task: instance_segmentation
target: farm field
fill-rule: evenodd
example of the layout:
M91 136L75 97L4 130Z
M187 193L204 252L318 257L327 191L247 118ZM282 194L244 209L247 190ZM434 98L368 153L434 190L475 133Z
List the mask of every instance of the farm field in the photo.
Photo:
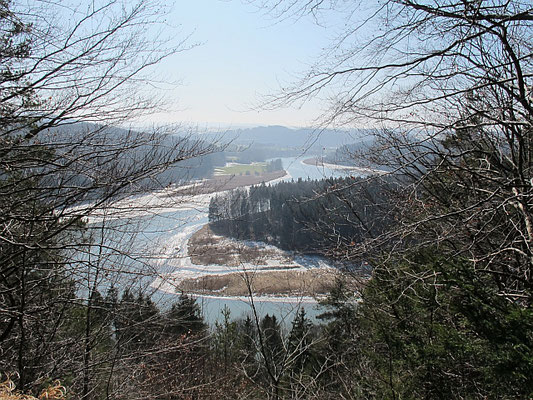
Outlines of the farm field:
M259 175L265 173L267 168L266 163L239 164L237 163L230 163L224 167L218 168L215 169L215 175Z

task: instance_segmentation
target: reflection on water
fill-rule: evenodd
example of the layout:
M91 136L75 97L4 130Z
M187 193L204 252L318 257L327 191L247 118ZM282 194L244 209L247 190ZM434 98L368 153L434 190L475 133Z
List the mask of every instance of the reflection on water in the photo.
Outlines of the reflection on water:
M255 301L254 303L257 313L260 318L267 314L274 315L286 326L290 326L294 318L301 307L305 309L307 318L316 323L316 316L324 312L324 309L316 303L302 302L289 302ZM231 314L235 319L247 315L252 315L252 309L250 300L226 300L202 297L198 297L197 302L201 306L205 320L211 324L222 319L221 311L227 306L231 312Z

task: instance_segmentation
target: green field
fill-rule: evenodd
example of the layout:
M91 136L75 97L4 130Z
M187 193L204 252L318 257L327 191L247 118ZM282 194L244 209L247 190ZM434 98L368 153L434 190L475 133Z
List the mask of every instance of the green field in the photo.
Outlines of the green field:
M266 172L266 163L255 163L251 164L241 164L231 165L215 169L215 173L218 175L250 175L261 174Z

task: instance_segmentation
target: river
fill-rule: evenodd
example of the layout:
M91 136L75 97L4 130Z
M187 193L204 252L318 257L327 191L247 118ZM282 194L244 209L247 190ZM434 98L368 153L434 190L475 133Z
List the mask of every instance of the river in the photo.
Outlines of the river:
M105 223L118 227L117 231L121 232L120 241L125 237L134 239L130 245L128 254L119 254L111 257L111 261L118 265L119 261L128 263L128 268L139 271L135 276L139 286L150 284L153 290L152 299L162 306L177 300L177 295L173 289L157 280L153 281L153 273L162 276L173 272L178 268L186 274L190 265L187 260L187 241L195 231L208 222L208 207L210 195L194 196L197 202L187 200L188 204L158 211L157 201L147 200L154 210L150 215L128 215L128 208L132 206L125 203L122 207L127 218L116 218ZM258 315L273 314L286 325L290 323L300 307L304 307L308 316L313 319L322 312L313 299L291 299L287 300L258 298L254 301ZM239 317L252 312L249 299L234 299L196 296L206 322L212 324L221 318L221 312L225 306L230 310L232 317ZM289 174L278 180L318 179L334 176L344 176L346 172L325 167L304 164L301 158L282 158L283 167ZM118 260L119 257L127 257L129 260Z

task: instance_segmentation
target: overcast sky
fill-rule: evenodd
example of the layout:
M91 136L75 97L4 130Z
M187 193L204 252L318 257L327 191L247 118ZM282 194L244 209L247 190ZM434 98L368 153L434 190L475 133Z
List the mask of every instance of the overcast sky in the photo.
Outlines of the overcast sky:
M261 96L277 92L281 84L290 82L314 60L331 39L332 31L316 24L311 18L293 19L282 21L275 20L253 6L239 1L205 0L183 1L178 0L168 21L174 24L181 24L182 36L192 32L190 42L200 44L187 52L177 54L166 61L160 68L161 80L181 80L180 85L166 92L171 101L171 112L151 117L158 121L194 123L203 126L239 127L249 125L267 125L308 126L319 112L319 100L300 109L290 108L273 111L252 111L253 106L260 102Z

